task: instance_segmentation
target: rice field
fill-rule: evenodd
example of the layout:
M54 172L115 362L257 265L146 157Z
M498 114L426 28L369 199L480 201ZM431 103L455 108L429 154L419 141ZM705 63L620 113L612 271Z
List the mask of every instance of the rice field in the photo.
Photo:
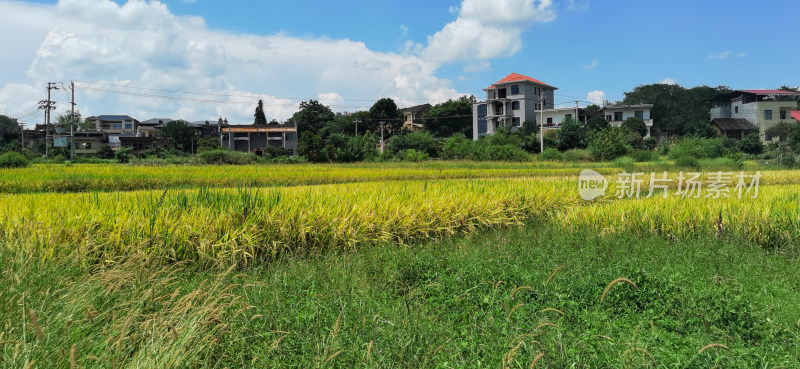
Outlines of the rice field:
M82 165L40 165L0 173L0 367L199 367L478 368L583 367L796 367L800 359L800 287L795 276L800 270L800 171L762 170L758 197L676 197L682 169L659 165L637 165L624 169L602 164L590 165L610 182L605 196L588 202L580 199L578 175L585 166L559 163L499 164L445 162L416 164L296 165L214 167ZM647 196L650 179L643 175L640 191L624 193L615 177L622 171L668 172L667 196ZM753 173L752 167L723 171Z
M631 232L680 237L716 235L740 237L769 249L793 248L792 240L800 233L800 185L794 184L800 177L794 171L764 171L758 198L687 198L659 195L643 198L615 197L614 174L606 175L612 183L605 197L589 202L578 198L577 168L539 168L508 164L489 169L478 164L463 168L450 164L391 168L302 166L254 167L117 167L116 171L101 165L93 175L88 165L77 169L88 183L98 182L104 191L73 192L49 175L42 178L33 193L0 193L0 240L6 247L26 249L51 257L75 252L98 261L137 254L161 257L168 261L190 260L223 266L232 263L246 266L254 261L271 260L283 254L295 255L343 250L382 243L408 244L473 233L479 230L517 226L534 221L549 222L571 229L593 229L604 234ZM126 187L146 175L152 181L144 187L163 182L163 190L109 191L117 186ZM39 172L55 173L51 166L14 172L21 177L36 177ZM646 194L650 178L643 175L642 197ZM13 176L5 172L5 182L19 181ZM272 185L257 186L257 177ZM620 172L615 168L597 168L605 172ZM314 181L333 184L306 185ZM228 187L231 182L247 186ZM667 173L673 180L679 173ZM60 181L71 182L69 175ZM55 192L42 192L45 187Z

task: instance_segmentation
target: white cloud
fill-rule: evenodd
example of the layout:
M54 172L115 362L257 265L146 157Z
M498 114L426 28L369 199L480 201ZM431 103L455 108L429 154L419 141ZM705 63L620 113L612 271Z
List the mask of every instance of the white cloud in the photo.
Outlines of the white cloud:
M592 69L597 66L597 64L600 62L597 60L593 60L590 64L584 65L583 66L584 69Z
M581 12L589 10L590 4L589 5L589 0L567 0L567 10Z
M401 34L405 36L408 32L408 27L407 27L404 25L400 25L399 29L400 29Z
M391 97L398 101L415 101L428 97L431 103L463 95L452 89L449 81L437 78L435 74L440 64L419 55L424 46L411 43L402 54L369 50L363 42L341 39L291 37L284 34L262 35L240 34L208 28L202 18L173 15L162 2L132 1L119 5L109 0L61 0L56 6L0 1L0 33L19 37L2 37L0 46L5 52L0 64L0 98L0 110L9 111L21 106L34 105L44 97L44 87L48 81L76 80L177 91L189 91L214 95L169 95L209 101L205 102L157 99L141 96L117 95L78 88L77 102L83 114L127 114L143 120L159 116L197 120L226 117L233 123L251 122L257 99L264 99L266 118L286 119L296 111L299 101L314 98L331 99L339 109L352 111L371 102L365 100ZM133 90L143 94L168 95L167 91ZM38 19L34 22L22 22L17 19ZM103 89L125 89L106 85ZM65 99L60 91L57 99Z
M459 8L451 8L451 12L459 12L456 20L445 25L443 29L428 38L428 46L422 53L427 59L442 63L457 61L465 61L484 60L513 55L522 48L521 32L532 24L552 21L557 17L551 0L464 0Z
M464 72L475 72L488 71L492 70L491 63L487 61L476 61L468 64L463 68Z
M708 55L708 59L718 59L720 60L728 58L731 54L731 51L728 50L717 53L713 53Z
M743 52L738 52L736 56L739 58L747 56L747 53Z
M605 95L604 91L596 90L592 91L587 94L587 100L594 104L598 105L602 105L605 99Z
M655 83L658 84L676 85L678 84L677 80L676 80L672 78L668 77L664 79L657 82Z

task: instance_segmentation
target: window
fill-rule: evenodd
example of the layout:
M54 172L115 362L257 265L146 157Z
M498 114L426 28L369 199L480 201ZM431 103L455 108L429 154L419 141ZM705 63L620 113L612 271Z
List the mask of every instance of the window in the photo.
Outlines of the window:
M519 127L521 122L520 118L518 117L514 117L513 120L513 125L517 127Z
M781 110L780 113L780 119L783 120L788 119L786 118L787 114L786 116L786 112L785 110Z
M548 117L547 119L546 117L546 124L551 125L553 124L553 119L552 117Z
M511 88L511 93L512 95L516 95L519 94L519 85L512 85Z
M738 114L739 112L739 107L737 106L735 106L734 109L735 114Z
M769 120L773 119L772 118L772 110L764 110L764 119Z
M605 115L605 120L608 121L612 121L612 115Z
M568 119L572 119L572 114L566 114L565 116L565 120Z
M772 135L769 133L765 133L764 138L765 141L772 141Z
M513 101L512 104L512 110L519 110L520 108L520 102L518 101Z
M128 123L125 124L125 129L132 129L132 124Z
M635 114L635 117L640 119L644 119L643 111L641 110L636 110L634 116Z
M506 89L504 88L498 90L498 98L506 98Z
M622 121L623 119L623 113L621 112L614 112L614 121Z
M495 99L495 91L493 90L491 91L489 91L489 99Z

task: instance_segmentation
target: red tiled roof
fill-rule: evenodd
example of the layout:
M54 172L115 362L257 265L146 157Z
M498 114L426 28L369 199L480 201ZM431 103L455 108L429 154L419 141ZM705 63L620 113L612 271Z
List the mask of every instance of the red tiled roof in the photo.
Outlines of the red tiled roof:
M762 95L769 94L797 94L797 92L780 90L739 90L737 91L744 92L754 94Z
M497 84L520 81L529 81L547 86L552 87L554 87L540 81L531 77L530 77L515 73L512 73L507 76L496 83Z
M797 111L791 111L791 117L796 120L800 121L800 110L795 110Z

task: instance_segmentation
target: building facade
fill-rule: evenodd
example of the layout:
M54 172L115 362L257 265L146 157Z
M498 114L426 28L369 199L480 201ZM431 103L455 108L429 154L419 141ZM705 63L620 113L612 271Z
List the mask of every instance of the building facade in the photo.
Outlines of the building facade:
M419 105L406 108L400 110L403 116L403 123L402 128L407 130L416 131L420 130L424 128L424 115L432 106L426 103L426 104Z
M527 122L537 124L537 111L544 109L554 109L554 92L557 88L530 77L514 73L512 73L484 90L486 94L486 101L473 103L473 139L476 140L482 136L494 134L498 127L505 125L513 130L521 127Z
M652 104L638 104L634 105L614 105L603 107L601 111L605 119L609 122L611 126L621 126L624 121L629 118L637 118L642 119L647 127L647 135L643 138L649 138L651 133L651 129L653 125L653 121L651 115Z
M791 110L797 109L800 93L791 91L775 90L737 90L730 93L717 96L712 102L714 106L710 110L711 119L723 118L744 119L756 127L763 141L772 141L776 139L764 131L779 123L792 121Z
M254 152L258 147L265 148L269 146L279 146L291 150L295 156L298 138L296 127L288 125L265 126L245 125L227 125L220 128L220 139L222 146L229 148L231 150L246 152Z
M101 115L87 118L86 120L94 124L96 132L101 132L107 135L108 141L107 143L113 148L120 148L120 142L119 137L124 136L136 136L139 121L127 115Z

